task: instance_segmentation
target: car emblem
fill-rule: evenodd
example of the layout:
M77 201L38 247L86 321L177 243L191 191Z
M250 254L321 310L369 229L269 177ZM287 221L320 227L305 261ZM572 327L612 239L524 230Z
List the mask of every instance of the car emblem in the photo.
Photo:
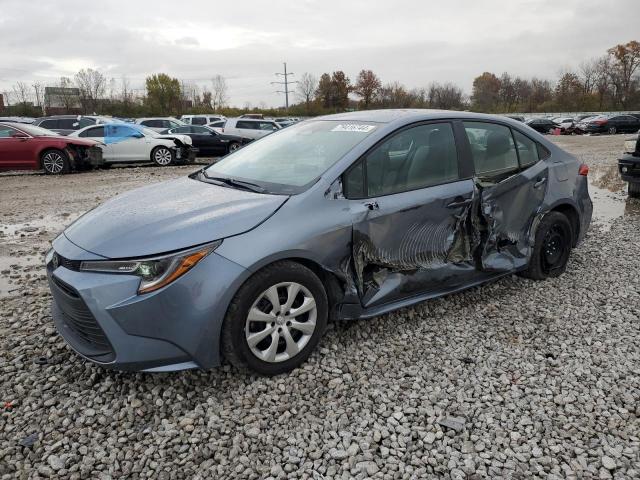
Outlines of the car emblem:
M54 253L52 260L53 269L59 268L58 267L60 263L59 255L56 253Z

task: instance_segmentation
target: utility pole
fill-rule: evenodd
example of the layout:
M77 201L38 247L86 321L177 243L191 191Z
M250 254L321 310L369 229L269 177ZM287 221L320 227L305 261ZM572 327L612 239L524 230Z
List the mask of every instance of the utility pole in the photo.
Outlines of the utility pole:
M288 81L288 77L295 74L292 72L287 73L287 65L284 61L284 73L275 73L276 76L282 76L285 80L282 82L271 82L271 84L280 85L284 85L284 90L275 91L278 93L285 93L285 105L287 112L289 107L289 84L299 83L296 81Z

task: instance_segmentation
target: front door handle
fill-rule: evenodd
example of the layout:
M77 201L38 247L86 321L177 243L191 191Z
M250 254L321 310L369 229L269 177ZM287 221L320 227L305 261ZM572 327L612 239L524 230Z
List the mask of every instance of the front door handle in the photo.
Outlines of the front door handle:
M545 176L544 178L538 179L534 185L533 184L533 188L538 188L545 184L547 180L547 179Z
M452 202L447 205L447 208L451 208L451 209L465 206L471 204L473 200L472 198L465 199L461 199L461 197L457 198Z

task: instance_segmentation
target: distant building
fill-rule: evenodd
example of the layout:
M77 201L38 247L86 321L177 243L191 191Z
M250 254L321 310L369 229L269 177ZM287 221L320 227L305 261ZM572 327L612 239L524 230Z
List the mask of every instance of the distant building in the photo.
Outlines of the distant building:
M47 115L64 114L73 114L82 112L82 107L80 99L80 91L78 88L58 87L45 87L44 96L44 103Z

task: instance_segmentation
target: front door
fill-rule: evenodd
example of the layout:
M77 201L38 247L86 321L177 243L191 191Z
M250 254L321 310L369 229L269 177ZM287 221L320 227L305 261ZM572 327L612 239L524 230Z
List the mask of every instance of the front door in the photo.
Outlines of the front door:
M527 267L532 248L531 233L541 209L548 186L548 165L540 159L538 144L525 135L504 125L486 122L464 122L464 127L469 143L475 169L476 185L479 191L480 207L478 214L478 228L480 233L479 268L486 272L504 272Z
M36 164L34 156L34 139L11 127L0 125L0 169L9 169L34 168Z
M471 178L465 179L459 164L453 125L448 122L422 124L403 129L377 146L351 168L343 178L345 194L350 201L354 217L352 250L354 274L363 307L369 308L422 293L448 290L468 282L478 274L473 257L474 246L469 223L477 198L475 185Z

